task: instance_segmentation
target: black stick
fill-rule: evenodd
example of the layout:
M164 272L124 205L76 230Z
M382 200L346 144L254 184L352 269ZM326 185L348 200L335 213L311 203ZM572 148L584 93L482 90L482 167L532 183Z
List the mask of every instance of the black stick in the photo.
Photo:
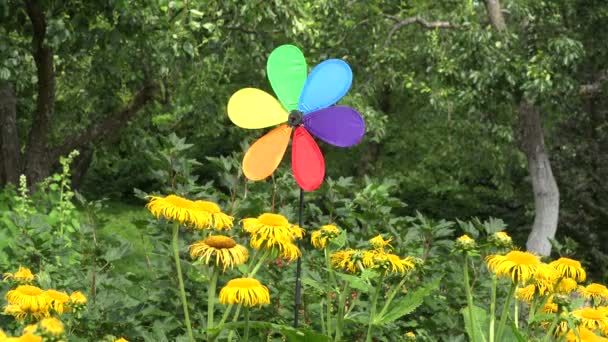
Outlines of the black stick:
M298 327L299 312L299 308L301 303L301 257L297 259L296 278L295 293L294 316L294 328ZM299 221L299 226L302 227L303 223L304 191L300 188L299 207L298 217ZM301 240L298 240L298 247L302 252L302 247Z

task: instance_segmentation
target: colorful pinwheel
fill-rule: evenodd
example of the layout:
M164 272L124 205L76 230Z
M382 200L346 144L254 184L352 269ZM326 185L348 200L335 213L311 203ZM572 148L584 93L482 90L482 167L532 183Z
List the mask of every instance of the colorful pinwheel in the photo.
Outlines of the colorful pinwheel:
M271 53L267 62L267 75L278 100L268 93L256 88L244 88L233 94L228 103L228 114L231 121L238 126L249 129L263 128L282 124L256 141L245 154L243 161L243 173L248 179L256 181L267 178L277 169L286 151L292 131L295 129L292 147L292 166L294 177L302 190L313 191L321 185L325 172L325 164L323 156L317 144L309 133L330 144L341 147L347 147L357 144L362 138L365 132L365 122L358 112L348 106L334 106L348 91L352 82L352 71L346 62L336 59L325 60L314 68L307 77L307 65L302 52L294 45L282 45Z

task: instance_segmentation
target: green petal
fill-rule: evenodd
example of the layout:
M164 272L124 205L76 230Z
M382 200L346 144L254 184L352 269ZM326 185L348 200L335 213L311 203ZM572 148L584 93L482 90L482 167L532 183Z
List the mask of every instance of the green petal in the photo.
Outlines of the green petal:
M267 72L269 80L274 91L282 105L289 111L297 109L300 95L307 76L307 65L303 54L295 45L282 45L272 51L268 59L267 66Z

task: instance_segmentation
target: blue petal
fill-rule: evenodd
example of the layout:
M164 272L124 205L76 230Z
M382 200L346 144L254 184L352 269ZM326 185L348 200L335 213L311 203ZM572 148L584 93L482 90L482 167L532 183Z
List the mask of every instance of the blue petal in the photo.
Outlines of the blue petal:
M303 87L299 100L298 109L305 114L331 106L338 102L348 91L352 83L352 71L347 63L338 59L329 59L317 65L310 73Z

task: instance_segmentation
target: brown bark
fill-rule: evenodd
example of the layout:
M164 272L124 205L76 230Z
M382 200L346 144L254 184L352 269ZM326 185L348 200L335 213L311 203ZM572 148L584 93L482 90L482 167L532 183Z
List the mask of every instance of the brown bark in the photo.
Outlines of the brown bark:
M490 22L495 29L500 32L506 30L506 25L504 17L502 13L502 8L499 0L486 0L486 7L488 15Z
M1 149L0 153L1 161L0 166L3 177L0 184L11 183L18 185L19 179L21 172L21 158L20 143L17 129L16 116L16 101L15 94L9 82L0 82L0 143Z
M47 30L46 17L38 2L34 0L30 0L26 2L26 10L31 22L33 31L32 41L33 49L33 55L37 72L37 99L36 110L31 128L28 137L26 151L25 170L31 184L41 180L48 175L52 162L48 156L47 144L54 107L55 101L55 77L53 59L53 51L45 42Z
M523 99L519 107L519 115L522 134L521 139L521 148L526 155L528 162L528 168L533 187L535 206L535 216L533 226L526 245L529 251L545 256L549 255L551 251L550 239L554 239L557 228L559 213L559 190L553 174L547 151L545 147L543 130L539 110Z

